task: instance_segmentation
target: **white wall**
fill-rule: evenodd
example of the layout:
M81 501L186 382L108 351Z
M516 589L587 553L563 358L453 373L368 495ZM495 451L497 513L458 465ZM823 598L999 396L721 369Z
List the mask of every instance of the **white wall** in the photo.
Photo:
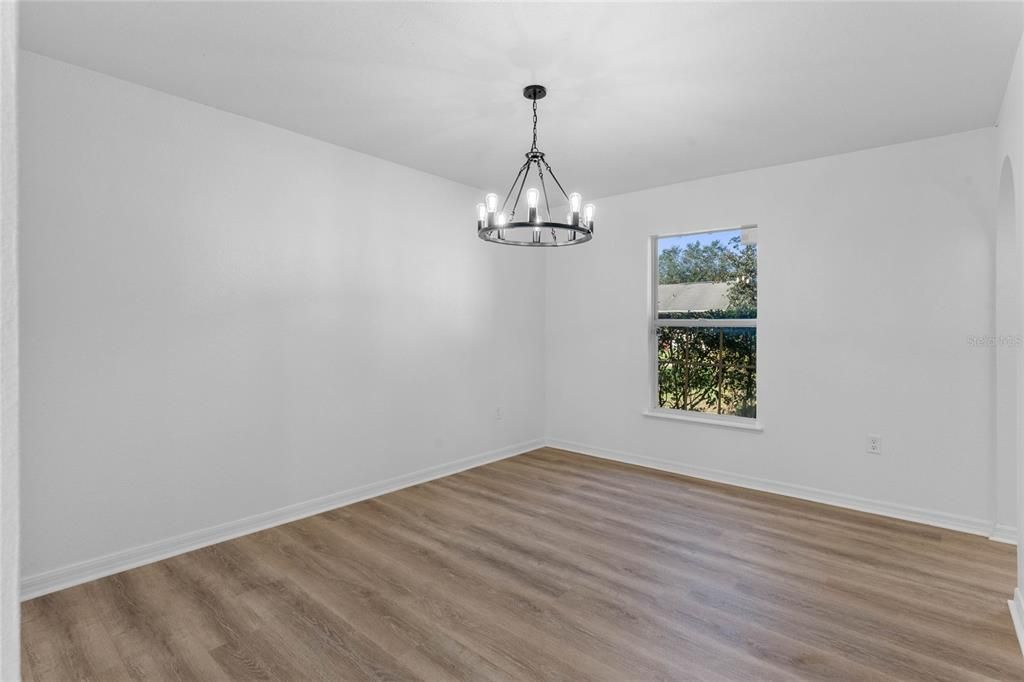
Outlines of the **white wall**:
M19 538L19 520L18 333L17 211L17 111L18 5L13 2L0 2L0 680L17 680L20 676Z
M1016 233L1014 242L1018 273L1024 269L1021 248L1024 205L1024 137L1021 132L1024 127L1024 90L1021 85L1024 80L1024 42L1019 44L1000 110L993 166L1001 173L1008 162L1013 174ZM1016 450L1016 473L1018 552L1018 589L1024 589L1024 506L1021 502L1021 494L1024 490L1024 452L1020 451L1024 443L1024 415L1020 412L1024 406L1021 365L1024 360L1020 355L1024 349L1018 349L1016 357L1018 382L1016 388L1017 427ZM1019 636L1024 647L1024 602L1017 592L1017 604L1014 614ZM997 263L1004 255L998 251L1006 246L1005 229L996 236L1004 238L997 241ZM1008 363L1004 361L997 369L1006 373ZM1017 310L1018 320L1024 315L1024 311ZM1005 454L1001 461L1005 462Z
M596 239L585 248L554 252L548 257L547 384L548 437L563 446L981 532L992 526L992 349L969 345L968 336L990 334L993 327L991 235L997 178L991 164L995 131L989 129L668 186L599 200ZM648 401L648 235L759 224L759 418L765 429L760 433L644 417ZM868 433L882 435L884 455L874 456L864 452Z
M995 461L993 487L994 517L997 523L995 536L1004 541L1016 541L1017 528L1016 515L1017 496L1018 418L1020 407L1018 403L1021 326L1021 254L1018 238L1019 226L1016 217L1014 177L1010 161L1006 160L999 168L999 195L992 243L995 271L994 275L995 344L993 358L995 402L994 407L994 429Z
M996 332L1001 339L1021 334L1022 299L1021 280L1022 261L1020 219L1021 158L1021 56L1019 47L1001 107L996 135L996 147L993 164L999 176L1000 193L994 237ZM1009 344L1000 344L996 350L995 380L996 398L996 481L997 520L999 524L1017 529L1017 518L1019 435L1019 416L1021 408L1019 367L1023 348Z
M29 580L113 553L464 458L526 443L542 436L543 365L536 362L543 324L543 263L534 252L485 245L474 237L472 210L481 195L477 190L34 54L23 52L21 104L22 185L23 573Z

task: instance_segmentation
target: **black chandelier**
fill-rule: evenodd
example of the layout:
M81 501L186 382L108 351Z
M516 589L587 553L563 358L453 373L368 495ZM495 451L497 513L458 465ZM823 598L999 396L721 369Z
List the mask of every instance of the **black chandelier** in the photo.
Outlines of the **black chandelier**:
M478 236L485 241L509 245L551 247L581 244L593 238L595 204L581 205L582 199L580 193L567 194L537 145L537 101L546 96L546 87L539 85L530 85L523 89L523 96L532 101L533 113L533 136L531 148L525 155L526 161L520 168L499 210L497 193L486 194L485 203L477 204ZM545 177L545 170L568 204L568 214L564 223L552 220ZM525 192L527 207L526 220L515 221L516 212L532 167L535 168L540 188L530 187ZM543 216L539 205L543 196ZM509 206L514 193L516 197Z

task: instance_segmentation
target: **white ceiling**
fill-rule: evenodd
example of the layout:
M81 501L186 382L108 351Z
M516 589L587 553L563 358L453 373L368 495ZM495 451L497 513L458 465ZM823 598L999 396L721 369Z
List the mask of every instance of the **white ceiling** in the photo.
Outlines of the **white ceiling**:
M539 144L568 190L598 197L700 177L800 160L993 125L1023 25L1020 3L964 3L547 4L216 2L46 2L22 4L22 43L24 48L478 187L500 190L508 186L529 145L531 113L521 87L534 81L549 86L549 97L540 103Z

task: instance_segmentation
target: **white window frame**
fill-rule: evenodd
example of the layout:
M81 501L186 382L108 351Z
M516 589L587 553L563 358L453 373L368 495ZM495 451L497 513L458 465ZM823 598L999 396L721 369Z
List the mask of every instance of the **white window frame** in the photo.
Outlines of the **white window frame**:
M760 381L757 387L757 397L758 417L753 418L659 407L658 349L657 345L658 329L662 327L720 327L724 328L747 327L758 328L758 318L744 319L658 319L658 291L659 281L658 252L659 240L668 238L758 228L755 224L723 228L702 229L666 234L657 234L649 236L648 263L648 311L649 341L648 345L649 397L648 407L644 411L645 416L762 432L763 427L760 421Z

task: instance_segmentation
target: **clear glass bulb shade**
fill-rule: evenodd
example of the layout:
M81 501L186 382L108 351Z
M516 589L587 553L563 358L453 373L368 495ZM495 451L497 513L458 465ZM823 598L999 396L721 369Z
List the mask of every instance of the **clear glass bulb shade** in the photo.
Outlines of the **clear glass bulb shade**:
M478 221L485 221L487 213L486 207L483 203L477 204L477 209Z
M570 211L573 213L579 213L581 208L582 198L580 194L575 192L569 195L569 199Z
M595 206L593 203L589 203L584 206L583 213L584 219L588 224L593 221L594 216L595 212Z
M500 226L504 226L507 221L506 213L502 212L497 215L496 220L496 225Z
M537 208L539 200L540 195L539 191L535 188L529 188L526 193L526 198L528 207L533 209Z
M488 193L485 198L486 208L487 212L492 213L497 211L498 197L495 193Z

